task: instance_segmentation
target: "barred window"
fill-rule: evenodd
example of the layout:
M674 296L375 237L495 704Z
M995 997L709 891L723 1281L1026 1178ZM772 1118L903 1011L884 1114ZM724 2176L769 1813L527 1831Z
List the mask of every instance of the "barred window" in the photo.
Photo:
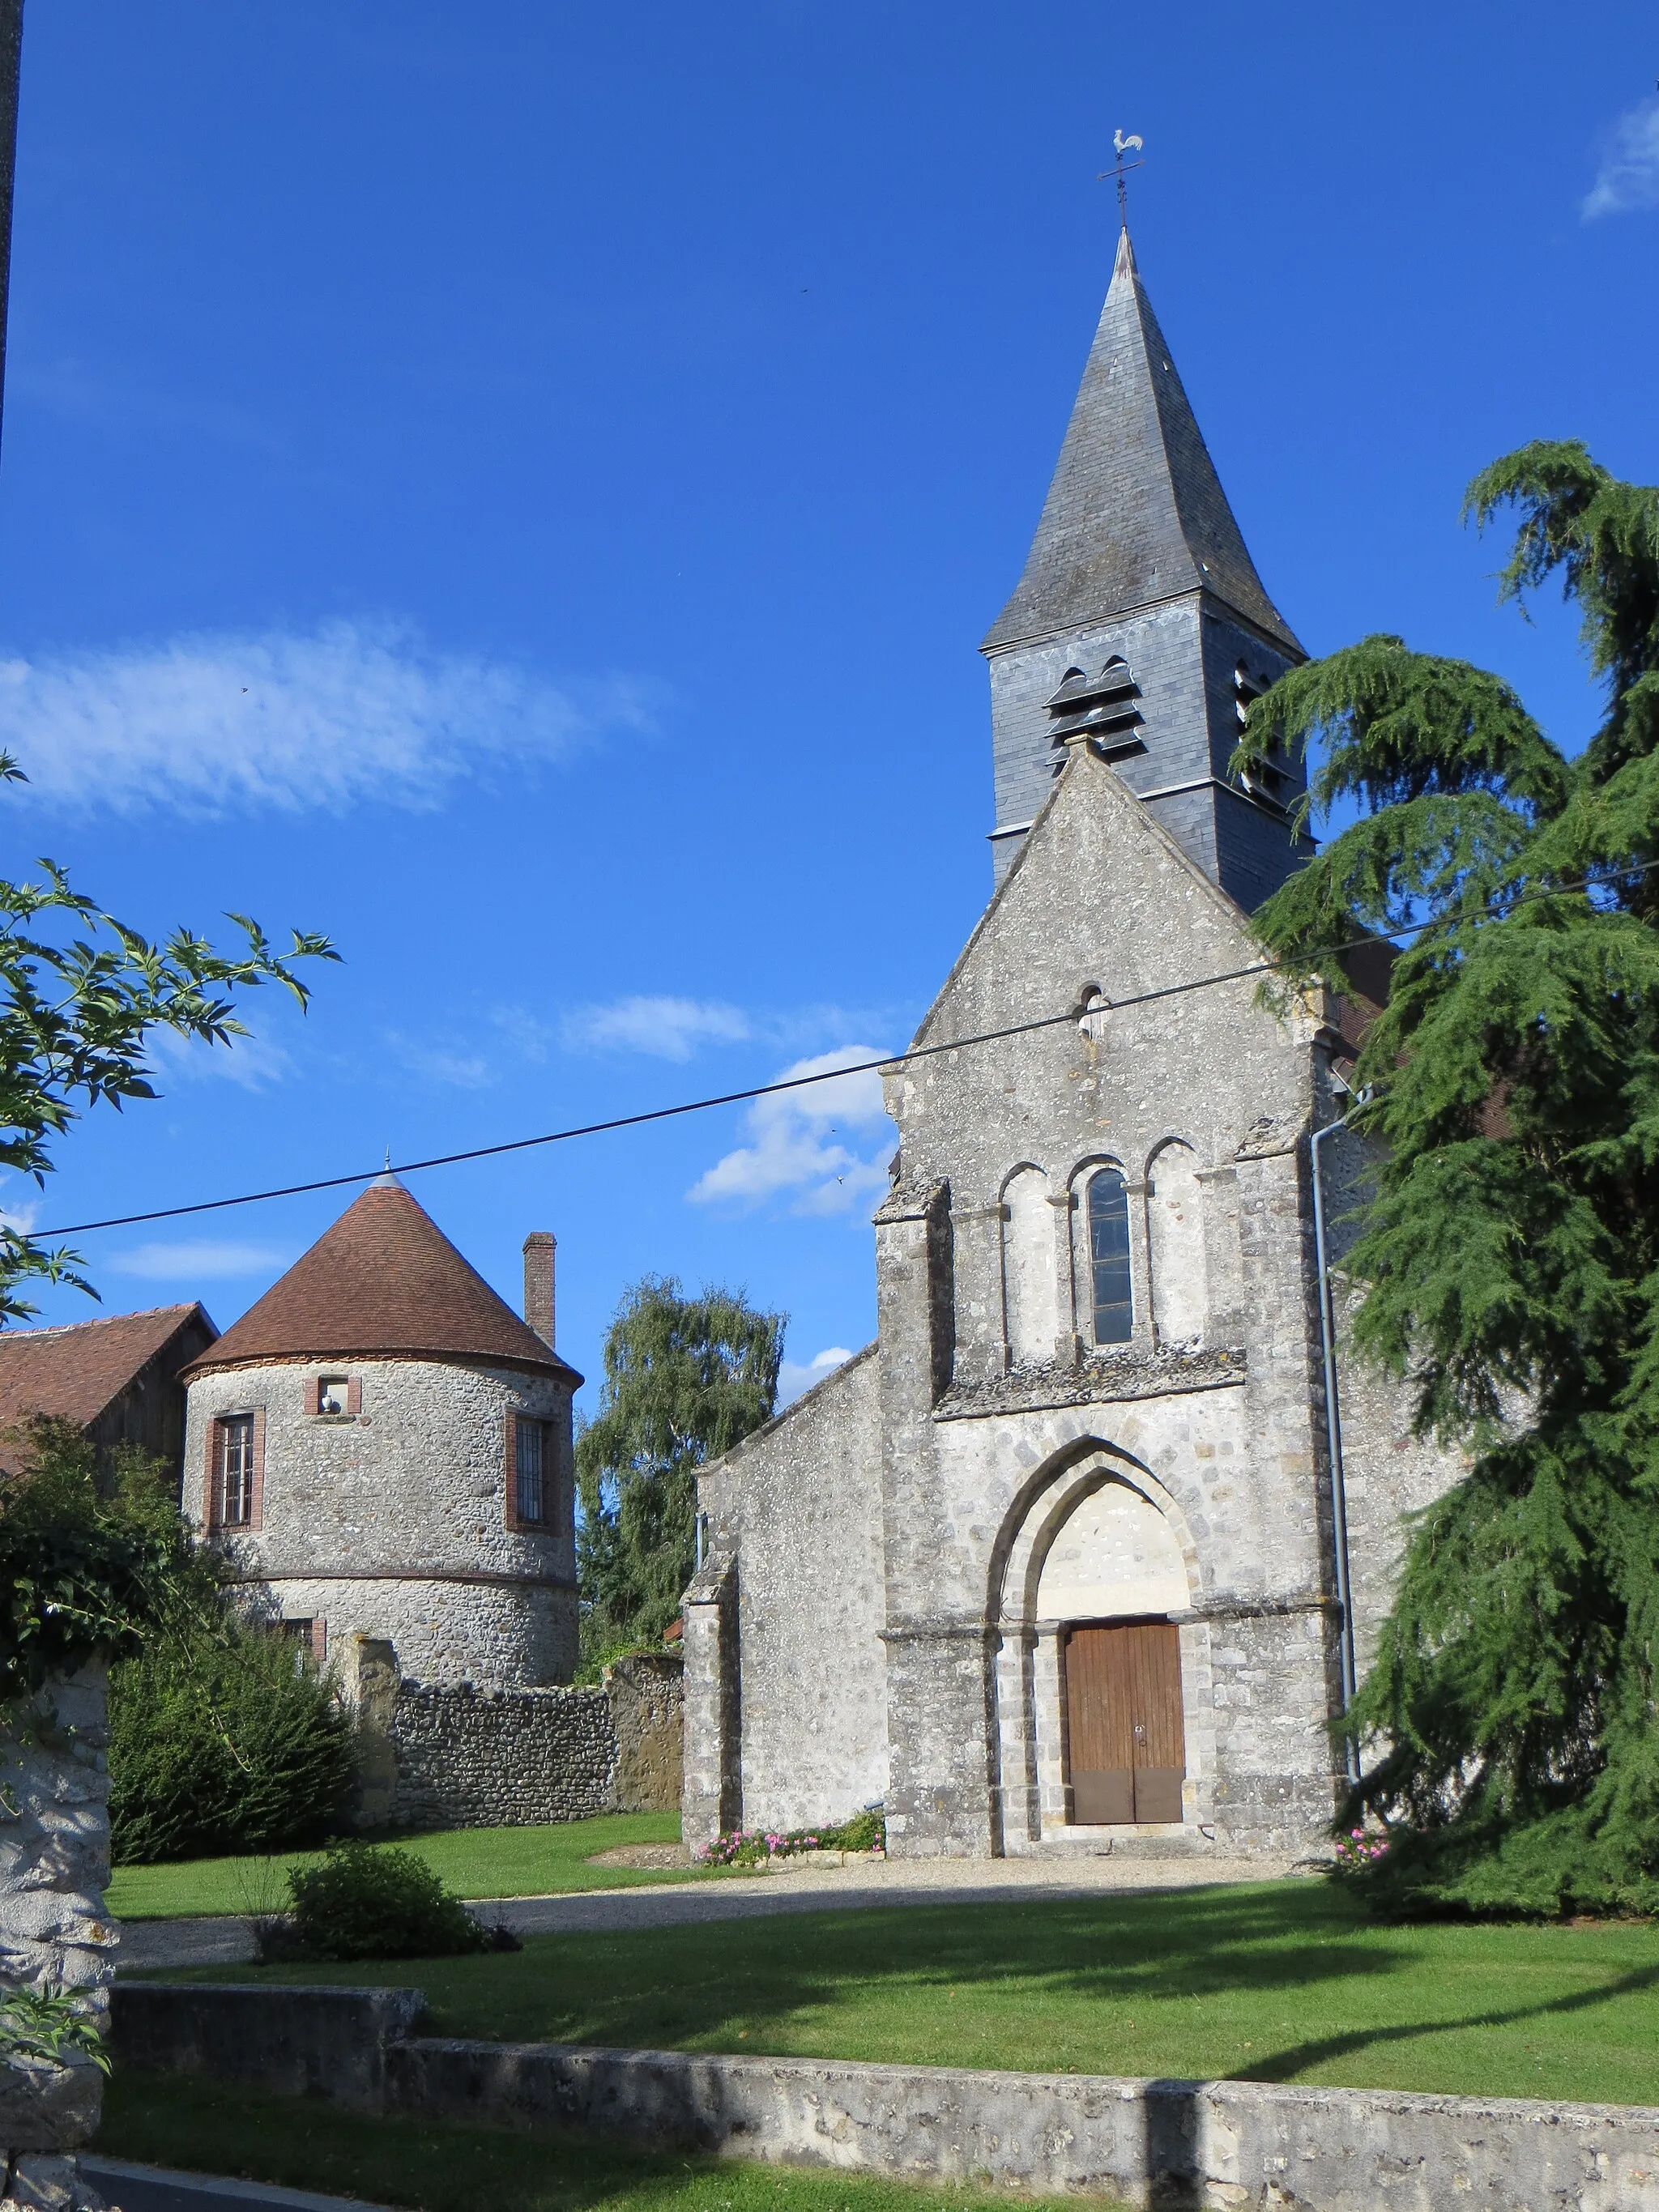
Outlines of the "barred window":
M251 1413L224 1418L219 1421L218 1520L222 1527L247 1527L253 1522L255 1487L254 1419Z
M517 1519L523 1523L540 1523L545 1517L544 1462L545 1423L520 1415L515 1422L514 1457L515 1505Z
M1129 1227L1127 1187L1122 1173L1115 1169L1102 1169L1090 1179L1087 1195L1092 1272L1094 1334L1097 1345L1128 1342L1132 1335L1132 1311Z
M301 1663L321 1666L325 1654L325 1624L320 1619L313 1617L283 1618L278 1625L279 1632L284 1641L292 1645Z

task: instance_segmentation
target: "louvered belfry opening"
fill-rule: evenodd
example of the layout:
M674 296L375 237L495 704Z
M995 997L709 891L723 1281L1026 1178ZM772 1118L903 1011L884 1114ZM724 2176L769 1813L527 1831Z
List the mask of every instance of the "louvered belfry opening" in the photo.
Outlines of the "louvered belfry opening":
M1065 1659L1071 1822L1088 1826L1182 1821L1185 1761L1178 1629L1170 1622L1156 1620L1072 1627L1065 1635Z
M1288 817L1295 799L1300 795L1298 780L1291 763L1281 749L1275 748L1268 756L1240 774L1237 780L1252 798ZM1251 708L1270 689L1274 678L1267 673L1250 670L1242 660L1235 667L1233 677L1235 714L1242 735Z
M1055 775L1060 771L1070 744L1086 739L1108 761L1146 751L1140 732L1145 719L1139 704L1142 695L1127 660L1114 654L1092 678L1079 669L1069 670L1063 683L1047 702Z

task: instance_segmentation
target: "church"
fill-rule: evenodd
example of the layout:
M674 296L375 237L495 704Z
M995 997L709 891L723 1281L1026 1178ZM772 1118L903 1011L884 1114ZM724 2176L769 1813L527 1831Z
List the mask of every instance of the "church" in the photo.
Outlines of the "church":
M876 1226L877 1340L700 1476L701 1564L685 1602L685 1838L695 1846L733 1826L805 1827L884 1803L893 1856L1303 1851L1325 1843L1344 1776L1332 1725L1387 1607L1403 1517L1455 1478L1456 1463L1411 1434L1407 1393L1325 1349L1322 1328L1368 1163L1341 1127L1356 1039L1388 984L1385 949L1285 1008L1264 1004L1248 916L1314 849L1293 823L1304 773L1287 758L1242 778L1229 765L1249 704L1306 655L1255 572L1147 297L1126 231L1037 531L1016 588L987 636L995 809L992 899L884 1091L902 1139Z

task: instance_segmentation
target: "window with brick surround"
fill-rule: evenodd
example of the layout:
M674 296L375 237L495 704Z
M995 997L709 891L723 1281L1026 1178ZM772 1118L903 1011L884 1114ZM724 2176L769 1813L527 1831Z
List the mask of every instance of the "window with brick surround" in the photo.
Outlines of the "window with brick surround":
M557 1472L551 1424L522 1413L509 1413L507 1419L505 1484L506 1525L511 1529L543 1528L552 1519Z
M526 1522L541 1522L545 1517L544 1466L545 1426L542 1422L520 1417L515 1424L515 1472L516 1504L519 1519Z
M285 1618L279 1624L279 1632L284 1640L293 1644L302 1661L320 1667L325 1662L326 1644L325 1621L318 1617Z
M210 1530L239 1531L258 1530L262 1522L263 1467L264 1417L262 1408L219 1416L209 1425L204 1518Z

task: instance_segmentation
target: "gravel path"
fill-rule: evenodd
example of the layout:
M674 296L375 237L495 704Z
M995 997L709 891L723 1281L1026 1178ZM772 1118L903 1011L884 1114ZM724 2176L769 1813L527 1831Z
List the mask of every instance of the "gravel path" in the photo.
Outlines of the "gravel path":
M721 1881L475 1902L473 1909L485 1921L503 1923L517 1933L586 1932L690 1924L799 1911L857 1910L937 1903L994 1904L1020 1896L1086 1897L1113 1892L1187 1888L1279 1878L1295 1871L1289 1862L1193 1854L1158 1858L1125 1855L1072 1859L907 1860L842 1868L816 1867ZM130 1971L246 1962L253 1957L251 1923L239 1917L137 1921L124 1925L117 1968Z

